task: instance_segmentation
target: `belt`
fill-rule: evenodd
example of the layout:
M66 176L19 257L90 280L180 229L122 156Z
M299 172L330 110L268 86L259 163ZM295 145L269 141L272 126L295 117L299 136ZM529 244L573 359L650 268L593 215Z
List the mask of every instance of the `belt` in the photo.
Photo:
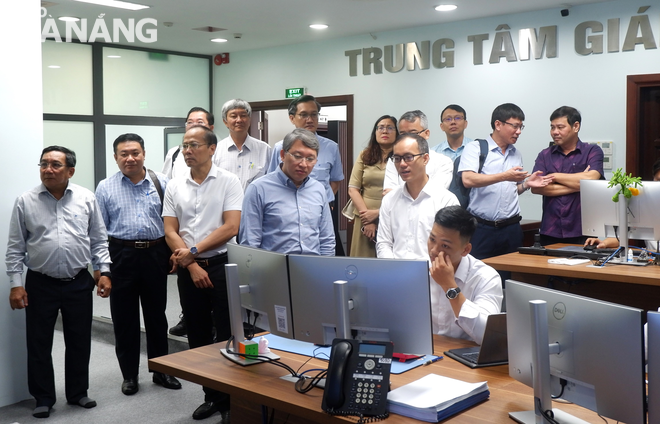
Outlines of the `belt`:
M495 221L484 220L483 218L475 217L479 223L494 227L499 228L505 227L520 222L522 218L519 214L514 216L506 219Z
M227 263L228 256L227 255L227 251L223 253L209 258L195 258L195 262L203 268L209 267L214 265Z
M74 276L69 278L58 278L54 277L35 271L30 270L30 271L40 275L43 277L61 282L70 282L75 280L79 278L83 272L87 272L87 268L83 268L82 270L78 272L79 273Z
M109 236L108 238L110 242L123 245L123 246L136 248L137 249L147 249L154 246L159 244L165 240L165 236L154 240L124 240L116 238Z

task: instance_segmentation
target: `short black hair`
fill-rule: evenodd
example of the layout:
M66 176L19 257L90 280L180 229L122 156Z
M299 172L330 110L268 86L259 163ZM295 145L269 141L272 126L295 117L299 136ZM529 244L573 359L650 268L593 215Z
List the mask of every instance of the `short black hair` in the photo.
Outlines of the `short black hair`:
M186 117L186 122L191 113L196 112L202 112L206 114L206 118L209 125L209 126L213 126L214 124L214 115L203 108L201 107L194 107L189 110L189 111Z
M572 107L568 106L562 106L554 111L551 115L550 120L551 121L562 117L566 117L569 125L572 127L576 121L581 123L581 116L580 112L576 109Z
M512 103L506 103L500 105L496 107L492 114L491 121L491 128L495 129L495 121L506 122L509 118L519 119L520 121L524 121L525 117L524 113L520 107Z
M209 145L217 145L217 137L213 131L209 128L203 125L193 125L186 130L186 132L188 132L194 129L202 129L204 132L203 137L205 142Z
M49 152L56 151L64 153L66 157L65 161L65 165L70 168L75 168L77 160L76 159L76 155L74 151L62 146L53 145L47 147L43 149L40 157L40 161L43 157L43 155Z
M394 140L393 146L400 142L402 139L410 138L416 141L418 146L419 152L425 154L429 153L428 141L418 134L401 134Z
M464 108L456 104L450 104L443 109L440 115L440 118L442 122L442 117L445 111L449 109L454 110L458 112L463 114L464 119L467 120L467 116L466 112Z
M297 111L297 107L299 103L315 102L317 107L317 111L320 112L321 108L321 104L316 100L314 96L310 95L303 95L296 98L291 101L288 108L288 115L295 115Z
M477 227L477 221L475 217L465 209L457 204L453 206L448 206L441 209L436 213L434 220L435 223L442 227L458 231L461 238L465 243L469 242Z
M117 147L119 143L130 141L138 142L142 148L143 152L145 151L144 140L139 135L132 133L127 133L119 136L113 143L113 150L116 155L117 151Z

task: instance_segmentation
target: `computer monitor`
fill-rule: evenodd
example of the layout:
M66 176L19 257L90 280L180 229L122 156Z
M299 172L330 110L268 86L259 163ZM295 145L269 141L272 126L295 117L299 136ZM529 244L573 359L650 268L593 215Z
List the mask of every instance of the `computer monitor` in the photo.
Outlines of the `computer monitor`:
M281 337L292 339L294 334L289 286L287 263L287 255L279 253L235 244L228 244L228 263L238 264L238 280L242 287L241 292L241 306L246 309L259 314L256 326Z
M580 186L582 230L584 236L601 238L610 237L621 237L619 213L620 204L613 202L612 198L618 189L614 187L607 188L609 181L597 180L581 180ZM652 181L642 181L643 187L640 187L640 195L631 197L628 206L628 238L653 241L660 240L660 220L656 218L660 209L660 182ZM623 202L624 198L621 194L619 202Z
M643 311L633 308L526 284L507 279L507 322L509 365L509 376L535 389L535 404L530 407L544 411L552 409L550 394L557 395L564 399L594 411L603 416L630 424L646 423L644 362L643 353ZM511 412L509 416L519 423L536 423L534 411ZM553 408L556 422L571 423L574 417ZM567 382L562 390L562 380Z
M292 305L294 310L295 339L318 344L330 345L337 334L338 319L333 282L340 280L347 281L346 286L353 308L349 313L351 338L373 341L393 341L395 353L433 354L432 328L428 262L418 260L393 260L362 258L289 255L289 269Z

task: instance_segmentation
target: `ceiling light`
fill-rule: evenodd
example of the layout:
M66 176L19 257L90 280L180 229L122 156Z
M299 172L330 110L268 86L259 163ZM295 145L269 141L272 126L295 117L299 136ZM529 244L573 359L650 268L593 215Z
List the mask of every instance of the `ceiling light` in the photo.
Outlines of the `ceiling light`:
M308 26L310 27L310 28L319 30L323 29L327 29L328 27L328 25L322 24L313 24Z
M227 41L227 39L221 38L215 38L210 40L213 42L220 43L228 42Z
M80 21L80 18L74 17L64 16L57 18L61 21L70 22L75 22Z
M121 58L121 56L117 55L108 55L107 58L113 58L111 59L117 58Z
M150 6L127 2L116 0L76 0L74 1L99 5L112 7L131 10L139 10L149 8Z
M48 68L53 69L58 69L61 67L57 65L49 65Z
M436 7L435 8L436 11L444 12L447 11L452 11L458 8L457 7L456 5L446 4L448 5L440 5Z

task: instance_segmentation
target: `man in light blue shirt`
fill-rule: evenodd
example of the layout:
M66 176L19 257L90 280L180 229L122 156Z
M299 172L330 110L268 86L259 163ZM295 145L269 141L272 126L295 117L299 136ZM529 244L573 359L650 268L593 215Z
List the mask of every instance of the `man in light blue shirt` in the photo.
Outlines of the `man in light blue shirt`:
M480 146L478 141L474 141L465 147L461 156L458 170L466 188L471 188L468 211L474 215L478 222L477 230L472 238L472 255L478 259L483 259L512 252L522 245L523 235L520 223L521 218L518 196L532 187L544 187L552 181L552 177L541 176L541 171L531 174L523 170L521 152L514 146L524 127L523 123L525 116L522 110L515 104L507 103L497 107L492 114L491 125L493 132L487 139L488 151L481 173L479 173L479 162Z
M120 171L101 181L96 190L97 199L108 233L109 249L112 260L111 270L114 274L114 286L110 298L110 304L115 335L116 353L124 380L120 389L126 395L133 395L139 390L138 377L140 353L140 303L142 307L146 335L148 359L168 355L167 320L165 313L167 298L167 277L169 269L169 258L171 253L165 241L162 211L162 197L168 181L164 175L146 171L144 164L146 154L142 137L131 132L120 136L113 143L114 157ZM170 389L180 389L181 385L174 377L158 372L153 372L153 382Z
M304 128L315 134L319 144L318 159L309 176L320 182L325 188L327 200L331 207L334 207L335 195L339 189L340 183L344 180L344 176L338 144L334 141L316 134L321 106L319 102L311 95L303 95L293 100L289 105L288 112L291 123L297 128ZM344 256L343 246L338 231L338 221L337 206L331 212L336 243L336 256ZM280 154L284 142L280 141L274 146L269 167L267 173L275 172L282 160Z
M279 151L281 163L274 171L251 183L247 188L244 198L238 240L241 244L287 254L309 254L331 256L335 255L335 239L330 212L325 190L321 183L309 176L318 159L319 143L315 134L305 129L297 128L286 136Z
M464 132L468 125L467 116L465 109L458 105L454 104L450 104L442 110L440 128L447 135L447 140L435 146L432 150L448 157L453 161L462 154L464 147L473 140L464 136Z

